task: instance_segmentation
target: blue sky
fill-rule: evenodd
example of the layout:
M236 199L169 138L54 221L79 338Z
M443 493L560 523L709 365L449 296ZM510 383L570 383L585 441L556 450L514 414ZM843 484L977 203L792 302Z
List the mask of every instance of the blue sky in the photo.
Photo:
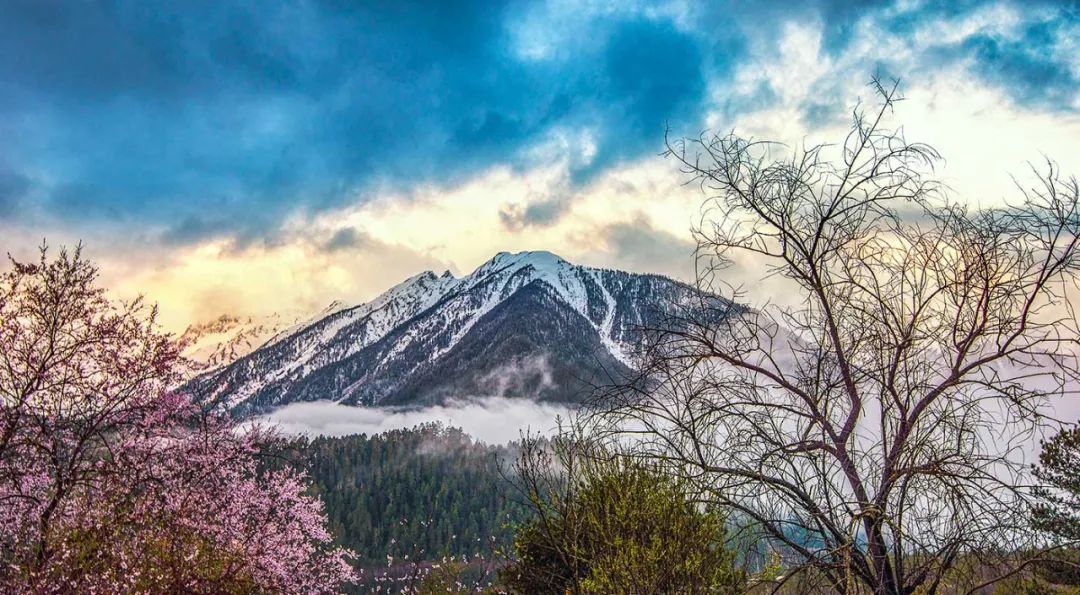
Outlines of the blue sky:
M809 135L841 126L872 74L900 77L925 104L928 123L947 116L933 111L952 86L963 87L1009 121L1035 117L1059 136L1031 146L1030 156L1072 144L1080 95L1077 9L1050 2L711 2L347 2L342 0L197 2L12 0L0 5L0 204L0 248L19 252L28 238L84 239L113 273L179 291L180 277L167 280L169 268L200 259L205 266L251 249L251 258L295 247L296 255L274 257L301 268L313 253L372 259L369 289L343 283L294 298L318 301L337 290L358 296L414 266L466 267L494 244L457 256L453 234L425 247L393 234L379 215L412 207L415 220L430 220L453 202L422 211L434 195L474 209L488 197L503 242L543 243L551 229L573 224L583 203L626 182L637 204L597 231L595 247L580 239L569 251L604 264L666 269L662 262L646 262L651 250L681 255L680 224L650 213L646 203L667 188L664 173L626 173L659 158L665 127L678 136L712 128ZM218 297L244 277L221 271ZM508 202L506 188L529 188ZM326 218L359 221L347 226L328 224ZM466 198L450 198L486 182ZM460 244L476 244L463 229Z

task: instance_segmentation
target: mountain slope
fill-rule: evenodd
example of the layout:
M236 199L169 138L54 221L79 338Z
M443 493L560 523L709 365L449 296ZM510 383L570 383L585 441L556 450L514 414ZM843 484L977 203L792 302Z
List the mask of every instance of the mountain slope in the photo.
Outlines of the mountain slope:
M183 348L182 355L189 368L197 374L223 367L265 345L294 332L341 309L341 304L334 302L315 314L297 312L272 314L260 316L239 316L224 314L210 321L192 324L180 335L179 340Z
M188 385L201 399L223 403L242 413L262 411L294 401L328 399L355 405L420 405L438 403L451 399L494 395L564 401L580 400L594 384L605 384L629 372L633 365L637 328L698 295L688 286L663 277L576 266L548 252L525 252L517 254L502 253L462 278L425 272L410 278L370 302L334 312L294 332L277 337L260 348L222 368L203 374Z

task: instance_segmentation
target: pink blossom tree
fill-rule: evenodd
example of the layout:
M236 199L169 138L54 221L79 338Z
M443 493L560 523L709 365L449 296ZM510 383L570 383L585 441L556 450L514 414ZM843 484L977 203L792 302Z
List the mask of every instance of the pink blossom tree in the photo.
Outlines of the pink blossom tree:
M320 500L308 494L306 476L290 468L267 470L260 457L276 440L274 434L258 428L241 429L227 414L202 410L186 396L168 390L178 382L179 345L157 330L154 311L139 300L128 303L111 302L96 284L97 271L77 250L50 260L44 246L37 264L15 263L0 279L0 588L9 592L53 592L61 589L91 592L331 592L355 578L346 551L332 546Z

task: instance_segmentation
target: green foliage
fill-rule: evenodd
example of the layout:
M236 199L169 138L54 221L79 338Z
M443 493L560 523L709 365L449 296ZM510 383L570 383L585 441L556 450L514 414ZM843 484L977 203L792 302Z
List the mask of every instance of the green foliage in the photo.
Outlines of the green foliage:
M1033 509L1033 521L1036 527L1067 541L1080 541L1080 426L1061 432L1043 444L1039 465L1035 469L1035 475L1045 485L1035 490L1040 502Z
M1032 569L1035 577L1040 580L1055 585L1072 586L1075 592L1080 592L1080 550L1074 548L1050 551L1043 555L1043 560L1033 565Z
M457 561L450 561L433 566L414 589L404 589L403 592L414 593L418 595L430 595L452 593L483 593L487 594L506 593L484 580L487 576L485 568L479 568L468 563Z
M1032 521L1034 526L1062 541L1061 546L1080 541L1080 426L1062 431L1044 443L1034 474L1042 485L1034 489L1038 500L1032 511ZM1074 548L1049 550L1042 555L1043 560L1033 565L1033 576L1025 576L1023 584L1005 585L1004 589L1016 588L1012 592L1037 594L1062 592L1059 589L1069 589L1069 593L1080 591L1080 551Z
M508 545L512 537L511 523L518 521L525 508L506 499L505 481L499 469L499 459L508 456L508 450L475 442L461 430L427 423L412 429L390 431L376 435L356 435L298 441L293 455L310 474L316 490L325 503L330 529L338 543L358 553L360 566L386 568L389 558L395 563L411 560L472 556L486 547L493 536L497 543Z
M139 544L145 549L130 561L116 558L115 549L107 546L110 542L123 539L123 532L139 531L139 527L120 524L104 524L96 526L78 527L64 534L63 539L69 561L69 574L63 577L49 577L56 582L91 576L99 580L114 575L117 583L126 585L129 591L135 593L162 593L175 591L177 585L183 585L186 593L245 594L267 593L251 575L239 552L230 552L218 547L196 531L159 527L159 533Z
M513 544L518 560L499 573L504 583L516 593L735 593L744 591L745 574L735 568L735 554L724 547L727 523L722 510L697 505L689 499L686 486L675 478L637 464L621 462L588 469L571 489L561 494L532 494L536 515L519 529Z
M1025 575L1022 575L1004 580L993 586L993 595L1059 595L1061 591L1033 577Z

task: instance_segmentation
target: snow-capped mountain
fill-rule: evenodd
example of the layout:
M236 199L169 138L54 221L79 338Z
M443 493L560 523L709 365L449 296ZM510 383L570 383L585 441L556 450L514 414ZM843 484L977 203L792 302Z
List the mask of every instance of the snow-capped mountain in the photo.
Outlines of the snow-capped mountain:
M515 254L500 253L465 277L424 272L403 281L368 303L332 311L292 332L280 333L259 348L225 366L200 375L187 386L203 400L225 404L241 412L264 411L293 401L327 399L355 405L423 405L452 399L493 395L567 401L580 399L591 384L604 383L630 371L634 364L637 328L697 295L693 288L668 278L574 265L549 252L524 252Z
M195 375L223 367L261 347L295 331L344 307L340 302L334 302L314 314L298 312L276 313L260 316L223 314L212 320L189 325L178 338L183 348L182 355L188 367Z

